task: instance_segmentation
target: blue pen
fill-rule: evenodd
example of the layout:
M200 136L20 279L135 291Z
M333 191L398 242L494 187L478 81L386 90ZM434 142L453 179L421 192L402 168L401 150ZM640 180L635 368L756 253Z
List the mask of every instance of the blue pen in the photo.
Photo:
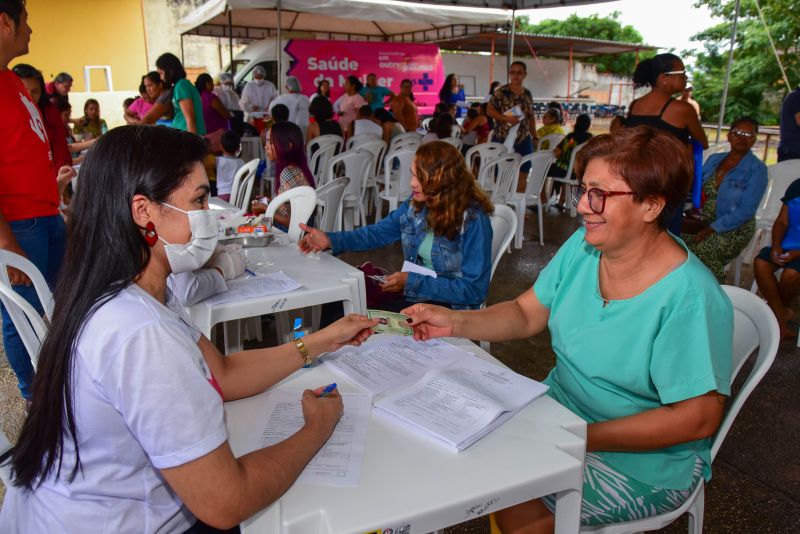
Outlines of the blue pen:
M252 276L257 276L254 272L248 269L244 269L246 270L244 271Z
M331 384L325 387L322 392L322 393L318 396L323 397L333 392L334 389L336 389L337 385L336 383L331 383Z

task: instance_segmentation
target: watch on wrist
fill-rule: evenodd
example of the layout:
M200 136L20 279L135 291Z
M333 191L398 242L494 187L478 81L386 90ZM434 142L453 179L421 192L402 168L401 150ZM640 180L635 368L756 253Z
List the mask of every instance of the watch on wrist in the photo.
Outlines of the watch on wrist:
M301 355L303 359L305 366L309 366L313 362L309 354L308 350L302 340L298 338L294 340L294 343Z

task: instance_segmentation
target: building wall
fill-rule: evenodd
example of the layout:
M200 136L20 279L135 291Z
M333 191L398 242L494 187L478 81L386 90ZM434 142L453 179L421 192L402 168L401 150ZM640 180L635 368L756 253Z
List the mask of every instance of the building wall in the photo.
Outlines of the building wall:
M31 64L40 69L48 82L61 71L70 73L74 79L74 91L85 91L84 65L110 65L115 90L137 90L141 77L147 67L141 0L27 0L29 22L33 30L29 54L16 59L12 64L23 62ZM102 71L91 71L91 86L93 91L108 90Z

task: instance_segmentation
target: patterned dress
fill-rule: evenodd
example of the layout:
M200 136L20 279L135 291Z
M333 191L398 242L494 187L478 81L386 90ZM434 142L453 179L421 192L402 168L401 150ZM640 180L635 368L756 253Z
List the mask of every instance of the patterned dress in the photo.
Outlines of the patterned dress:
M686 245L712 272L721 285L726 283L725 266L736 258L747 245L754 234L755 228L755 219L752 218L734 230L728 232L718 233L714 232L699 243L693 242L690 237ZM716 220L716 208L718 188L716 186L716 180L712 178L705 181L703 188L703 192L706 198L702 213L703 220L709 224Z

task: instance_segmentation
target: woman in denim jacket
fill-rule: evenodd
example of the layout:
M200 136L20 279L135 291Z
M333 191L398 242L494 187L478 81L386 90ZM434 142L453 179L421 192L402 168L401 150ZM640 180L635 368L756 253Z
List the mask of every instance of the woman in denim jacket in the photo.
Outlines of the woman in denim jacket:
M703 195L705 199L702 212L704 227L691 238L687 236L687 245L712 272L720 283L725 283L725 266L738 256L747 245L754 234L755 226L754 215L766 189L768 180L767 167L751 152L758 130L758 124L753 118L745 117L734 122L728 135L731 148L730 152L711 155L703 166Z
M332 248L333 253L372 250L401 240L405 260L431 269L437 273L437 278L408 272L396 272L387 276L381 287L386 292L403 292L404 298L390 307L400 309L412 302L435 302L457 309L477 309L486 299L490 280L492 231L488 215L493 212L493 205L467 169L463 158L456 148L444 142L436 141L421 146L412 165L411 176L412 197L402 204L386 218L375 224L351 231L327 233L302 225L307 234L298 244L304 253Z

